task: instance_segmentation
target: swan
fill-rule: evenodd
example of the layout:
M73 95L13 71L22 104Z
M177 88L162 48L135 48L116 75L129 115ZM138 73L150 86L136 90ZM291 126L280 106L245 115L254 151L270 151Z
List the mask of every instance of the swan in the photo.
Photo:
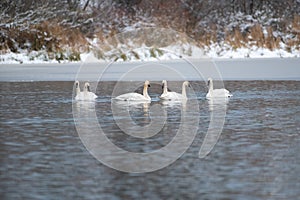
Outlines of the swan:
M182 85L182 94L181 94L174 92L168 91L167 85L167 81L165 80L162 81L163 88L163 92L159 97L160 99L165 100L170 100L174 101L183 100L187 100L186 89L187 85L189 87L190 85L188 81L184 81Z
M84 97L83 92L81 92L80 87L79 81L75 81L74 86L75 84L75 99L77 100L85 98Z
M79 81L75 81L74 86L75 84L75 96L79 95L81 93L79 83Z
M85 83L83 92L80 91L79 82L80 81L76 81L75 83L76 93L75 100L93 100L97 98L97 94L96 96L93 92L90 91L90 84L87 82Z
M207 95L206 93L206 97L207 99L212 98L225 98L232 97L232 95L228 90L224 88L220 89L213 89L213 82L212 78L209 78L208 81L207 86L208 84L209 89Z
M143 93L144 94L140 94L135 92L123 94L118 96L114 98L115 100L128 101L136 101L151 102L151 99L149 95L148 94L148 87L150 87L150 83L147 79L144 84Z

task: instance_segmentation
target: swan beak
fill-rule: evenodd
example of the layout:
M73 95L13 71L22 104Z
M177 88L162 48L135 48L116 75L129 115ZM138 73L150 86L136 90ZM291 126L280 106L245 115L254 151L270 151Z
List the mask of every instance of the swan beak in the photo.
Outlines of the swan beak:
M87 86L87 91L90 92L90 86Z
M162 90L164 87L164 83L162 83Z
M148 86L149 87L151 87L149 83Z

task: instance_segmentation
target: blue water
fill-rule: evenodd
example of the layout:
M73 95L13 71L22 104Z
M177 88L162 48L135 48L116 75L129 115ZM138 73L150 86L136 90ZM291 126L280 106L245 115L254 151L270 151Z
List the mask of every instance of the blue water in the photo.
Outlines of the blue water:
M72 94L73 82L1 82L0 143L0 199L297 199L300 195L300 97L300 81L225 81L225 85L234 95L228 103L225 122L222 133L216 145L207 157L203 159L198 159L198 153L208 127L210 112L208 103L205 99L205 82L192 82L191 84L195 90L200 107L200 121L195 140L182 157L172 164L160 170L148 173L125 173L110 168L102 164L89 153L81 141L76 130L72 110ZM125 136L116 125L111 112L110 99L115 82L102 82L98 86L96 94L100 96L95 103L95 107L98 119L110 139L120 147L133 151L149 151L162 147L172 140L180 122L180 107L173 106L165 107L168 113L167 126L157 135L146 142ZM149 123L149 116L143 114L144 110L138 107L129 109L133 119L138 124ZM159 103L157 97L160 87L151 87L150 94L156 101L151 104Z

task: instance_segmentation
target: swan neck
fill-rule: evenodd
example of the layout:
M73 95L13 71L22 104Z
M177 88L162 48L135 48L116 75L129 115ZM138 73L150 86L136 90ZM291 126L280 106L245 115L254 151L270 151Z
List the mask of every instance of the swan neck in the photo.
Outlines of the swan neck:
M76 95L80 94L81 90L80 92L80 88L79 81L75 81L74 86L75 84L75 91Z
M150 98L148 94L147 88L149 87L146 85L144 85L143 94L144 97L149 98Z
M83 90L84 94L86 94L88 93L88 89L86 85L84 88L84 92Z
M81 92L79 87L80 86L76 87L76 95L80 94L80 92Z
M212 92L213 90L213 83L212 79L209 83L209 92Z
M164 83L163 93L166 94L167 94L167 83Z
M186 92L186 85L184 83L182 86L182 95L186 98L187 97Z

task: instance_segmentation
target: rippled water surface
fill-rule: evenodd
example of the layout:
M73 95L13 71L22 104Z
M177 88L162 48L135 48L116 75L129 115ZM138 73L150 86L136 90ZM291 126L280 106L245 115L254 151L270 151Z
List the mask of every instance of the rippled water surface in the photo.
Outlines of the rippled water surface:
M0 199L297 199L300 195L300 81L226 81L225 85L234 95L226 106L226 118L222 133L216 145L207 157L199 160L198 153L208 128L212 108L205 98L206 88L204 82L191 82L192 87L196 92L196 99L199 104L199 122L196 136L192 144L181 158L167 167L150 173L125 173L107 167L92 156L83 144L76 130L72 109L72 96L73 82L1 82L0 161ZM154 136L146 139L136 138L122 132L116 123L111 110L111 96L115 82L103 82L98 85L96 94L100 96L93 105L88 105L95 110L98 122L108 138L119 147L134 152L150 152L162 148L175 137L181 122L181 115L184 108L183 104L162 104L157 97L162 89L158 82L148 89L154 101L149 105L134 105L126 107L134 126L148 126L151 122L150 107L157 104L166 112L167 120L163 128ZM191 106L187 101L186 106Z

